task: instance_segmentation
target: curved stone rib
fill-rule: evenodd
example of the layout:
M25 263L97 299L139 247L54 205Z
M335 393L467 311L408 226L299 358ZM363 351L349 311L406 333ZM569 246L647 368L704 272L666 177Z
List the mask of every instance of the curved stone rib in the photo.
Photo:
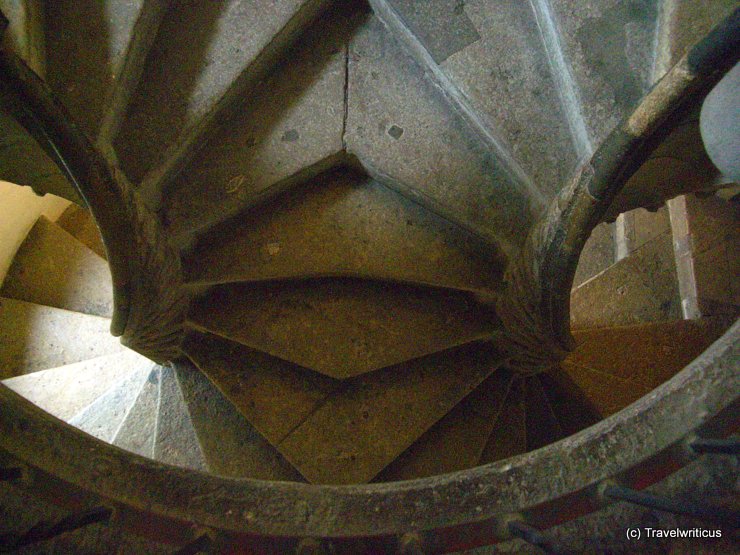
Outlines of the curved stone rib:
M316 179L300 189L246 212L239 218L218 227L201 239L199 244L185 259L186 281L196 285L333 276L350 276L463 290L491 297L499 286L499 273L503 263L490 252L490 247L468 232L425 210L367 177L346 170L333 172Z
M469 296L459 292L353 279L325 278L327 279L218 286L194 303L188 318L191 325L333 377L343 379L476 340L488 339L496 327L495 316L492 311Z

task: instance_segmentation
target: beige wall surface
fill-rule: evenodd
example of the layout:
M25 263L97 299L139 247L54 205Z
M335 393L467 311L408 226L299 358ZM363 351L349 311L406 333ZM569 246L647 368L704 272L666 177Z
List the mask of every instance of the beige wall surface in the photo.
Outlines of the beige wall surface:
M43 215L53 221L57 219L70 203L69 201L52 195L38 196L28 187L20 187L0 180L0 284L2 284L14 256L26 236L39 216Z

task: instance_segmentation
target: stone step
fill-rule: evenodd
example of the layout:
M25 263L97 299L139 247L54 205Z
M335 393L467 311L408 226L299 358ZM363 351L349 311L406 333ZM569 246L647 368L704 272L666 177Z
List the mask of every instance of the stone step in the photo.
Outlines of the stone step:
M62 366L122 351L126 349L109 332L110 323L109 319L12 299L0 298L0 377L6 378Z
M525 240L520 230L529 228L534 213L539 211L542 203L509 174L461 116L455 112L427 71L410 56L392 33L376 17L371 17L355 32L349 47L348 82L348 106L345 141L348 151L355 156L372 177L448 219L480 235L493 244L519 244Z
M191 332L182 346L187 355L243 416L273 445L277 445L294 429L319 407L329 395L339 387L340 382L312 371L210 334Z
M347 36L353 22L346 6L334 10L308 29L287 59L251 94L243 97L232 115L210 133L204 145L192 158L164 192L162 202L164 217L172 233L180 243L208 227L293 187L315 188L311 178L336 165L345 163L343 140L347 46Z
M142 183L142 194L156 205L160 184L166 176L180 169L179 164L189 156L207 131L214 125L222 109L231 105L234 100L248 96L275 63L300 36L301 32L317 15L326 2L322 0L278 0L267 3L226 0L222 2L201 2L190 0L186 2L173 2L165 15L156 38L146 60L139 85L132 94L127 113L114 144L122 168L133 183Z
M89 211L72 203L56 221L56 224L102 258L107 260L107 256L100 232L94 219Z
M426 432L372 481L383 482L404 480L431 476L471 468L479 463L482 453L494 428L502 417L501 411L514 378L512 374L504 369L499 369L488 378L446 415Z
M572 329L584 329L670 320L681 318L681 303L678 288L675 262L670 231L665 231L636 250L631 254L585 282L571 292L570 316Z
M111 277L107 263L75 238L42 215L34 225L16 254L0 292L2 296L77 312L110 318L113 311L113 297Z
M136 369L127 376L111 389L69 420L70 424L106 442L112 442L122 424L132 408L142 388L151 372L152 364L149 360L148 363Z
M528 451L536 450L562 438L565 434L552 406L546 390L538 376L524 379L525 403L526 440L526 446Z
M501 356L489 343L477 342L347 380L277 446L286 458L312 483L346 484L368 482L452 409L502 364Z
M214 474L230 477L285 481L305 481L301 476L283 457L218 390L199 369L186 362L175 365L175 370L189 413L209 470Z
M593 407L603 416L607 416L630 404L671 378L719 338L728 325L728 320L723 318L708 318L701 320L684 320L578 331L574 332L577 347L562 364L563 370L585 395Z
M194 470L207 471L208 468L184 398L173 367L162 367L160 374L160 391L156 432L154 444L154 458L162 462Z
M62 420L68 421L86 407L138 368L151 362L132 351L126 350L119 353L103 356L4 380L3 384L51 414Z
M18 185L32 187L37 194L53 194L81 205L84 202L72 184L66 179L52 160L46 154L37 143L16 120L3 111L0 111L0 180L9 182Z
M503 403L498 417L481 454L480 464L486 464L508 458L526 452L527 448L526 416L525 401L524 380L518 379L513 382Z
M153 458L160 390L160 381L161 367L155 366L151 370L147 379L143 385L131 409L115 435L112 444L145 457Z
M460 292L354 279L327 278L314 280L252 284L234 284L215 287L192 304L189 320L197 329L214 333L280 358L339 379L350 377L473 341L490 338L496 324L493 309L477 303L471 296Z
M46 81L61 100L72 116L93 140L97 136L117 87L130 79L126 67L127 57L136 52L140 41L145 42L155 32L158 24L157 13L162 14L168 0L57 0L44 4L46 64Z
M584 123L588 142L594 146L599 144L621 119L631 112L653 83L654 44L660 4L659 0L630 0L622 2L614 0L593 0L586 3L575 0L534 0L533 4L539 13L540 24L549 27L558 41L562 62L552 59L553 71L564 75L572 82L575 95L570 100Z
M484 242L465 230L439 217L371 179L351 171L331 172L313 181L310 187L283 195L269 203L246 212L238 219L218 227L202 238L185 260L186 279L195 285L344 275L470 291L491 297L499 286L501 262Z
M538 376L553 412L565 436L574 434L596 423L601 419L601 415L589 400L585 393L579 387L562 369L555 367Z
M375 12L388 28L405 43L408 50L436 81L447 96L454 110L466 114L472 126L477 128L500 166L521 166L511 171L515 179L522 181L543 201L550 200L574 169L578 158L587 153L576 153L558 89L561 81L553 76L548 61L548 52L542 40L535 15L529 3L500 1L455 3L442 0L370 0Z

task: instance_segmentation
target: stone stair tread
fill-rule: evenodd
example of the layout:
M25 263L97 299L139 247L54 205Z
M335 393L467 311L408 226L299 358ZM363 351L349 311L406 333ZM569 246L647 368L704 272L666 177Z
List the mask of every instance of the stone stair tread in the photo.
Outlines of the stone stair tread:
M505 459L527 451L526 411L525 402L524 380L518 379L511 384L507 395L503 402L494 426L482 451L479 464L485 464Z
M107 107L107 100L116 81L120 76L128 45L132 39L134 27L145 0L57 0L44 4L46 67L45 80L60 99L72 116L91 137L95 137Z
M601 418L600 414L577 384L561 368L556 367L538 375L553 412L563 431L564 435L568 436L576 433L598 422Z
M143 357L132 351L128 350L103 356L55 368L48 369L4 380L3 384L61 420L69 420L107 391L127 375L143 364L151 363Z
M15 119L0 110L0 179L17 185L30 186L39 194L51 193L79 204L83 202L77 191L64 176L59 169L38 144Z
M633 0L622 2L611 0L592 0L586 3L575 0L549 0L549 12L559 31L563 53L579 95L582 115L592 144L598 145L625 115L626 116L652 85L655 29L658 20L659 0Z
M722 335L728 324L728 319L718 317L698 320L680 320L596 329L577 330L573 332L577 347L564 361L570 367L575 366L588 369L652 389L658 386L674 376Z
M160 378L160 392L154 449L154 458L162 462L194 470L207 471L208 467L195 431L184 397L173 368L168 366L161 369Z
M477 465L493 429L501 415L502 408L513 379L511 372L499 368L445 416L426 432L372 481L383 482L404 480L431 476L471 468Z
M211 472L222 476L282 481L304 481L302 477L264 437L237 410L208 379L204 374L187 362L181 362L174 367L196 433L205 459Z
M462 119L452 111L437 87L376 17L370 17L354 36L349 46L348 109L345 141L349 152L356 156L370 175L429 209L479 234L491 243L518 244L524 239L518 230L529 228L535 204L529 192L520 188L496 161L486 145L482 144Z
M346 378L476 340L490 337L495 325L493 312L464 293L447 290L433 290L406 285L350 279L329 278L318 280L218 286L196 301L189 316L190 321L200 329L214 333L335 378Z
M106 442L112 442L125 418L129 413L150 373L153 363L149 363L134 370L117 384L69 420L70 424Z
M143 456L151 458L154 456L154 446L159 397L160 374L162 369L158 366L154 366L151 370L136 399L131 409L119 428L113 440L114 445Z
M380 280L422 284L471 291L491 296L500 284L499 269L503 263L490 252L490 247L465 230L427 211L400 195L369 178L350 171L336 171L315 179L310 187L283 195L269 203L246 212L239 219L220 226L202 238L198 246L187 257L185 267L187 279L193 283L205 284L343 275L351 275Z
M107 256L100 232L94 219L89 211L82 207L72 203L64 212L55 223L103 259L107 259Z
M290 462L312 483L348 484L366 482L373 479L376 475L454 407L500 366L502 359L490 343L477 342L459 348L432 355L345 381L339 389L333 393L302 423L276 446Z
M571 328L576 329L607 327L669 320L681 318L681 307L672 242L670 232L665 232L644 244L629 255L580 285L571 292Z
M123 351L126 348L121 345L118 339L110 335L110 319L12 299L0 298L0 350L0 377L6 378L61 366Z
M538 376L524 378L525 400L526 442L528 451L536 450L564 437L564 433L541 381Z
M652 389L635 382L588 368L569 363L565 361L560 364L562 369L587 397L589 402L600 415L605 418L621 410L650 392Z
M373 5L388 5L397 15L400 22L430 55L430 62L437 66L436 70L442 72L470 105L476 116L520 162L544 198L551 199L575 167L577 159L566 118L561 107L556 81L552 77L547 55L533 11L528 2L500 2L476 1L459 4L443 1L415 0L372 0Z
M113 310L113 296L110 272L106 262L74 237L42 215L34 225L16 254L0 291L2 296L67 310L110 318Z
M214 335L191 332L184 341L183 350L193 362L216 386L229 401L266 438L274 445L279 444L288 434L311 414L338 386L339 382L317 373Z
M208 227L295 186L309 187L311 178L344 160L343 143L347 18L341 8L308 29L289 59L277 72L268 77L255 94L245 97L235 114L209 134L206 143L178 175L162 198L162 209L171 232L180 240L193 233Z
M257 83L325 3L320 0L278 0L268 3L244 2L240 0L226 0L222 2L173 2L165 15L144 67L143 78L132 95L127 114L114 145L123 169L133 182L141 182L146 174L179 159L211 123L217 111L235 97L244 95L249 86Z

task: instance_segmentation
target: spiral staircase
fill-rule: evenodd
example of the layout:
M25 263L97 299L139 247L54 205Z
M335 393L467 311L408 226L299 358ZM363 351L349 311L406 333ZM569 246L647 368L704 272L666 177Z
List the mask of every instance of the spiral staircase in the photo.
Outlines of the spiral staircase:
M4 34L1 179L73 202L57 221L39 217L17 252L0 289L0 376L3 380L0 459L7 474L0 544L40 552L174 552L423 553L459 551L502 541L493 551L558 550L539 534L548 527L569 552L631 552L622 536L634 513L618 503L617 484L635 492L666 478L655 490L712 501L710 518L732 529L734 458L699 458L698 437L722 438L736 431L738 387L737 327L738 217L732 179L722 175L702 147L699 112L706 94L736 62L734 2L532 0L527 2L381 0L336 2L309 0L196 2L66 1L0 3L10 23ZM56 538L41 518L79 529ZM732 553L737 546L727 537L707 548Z

